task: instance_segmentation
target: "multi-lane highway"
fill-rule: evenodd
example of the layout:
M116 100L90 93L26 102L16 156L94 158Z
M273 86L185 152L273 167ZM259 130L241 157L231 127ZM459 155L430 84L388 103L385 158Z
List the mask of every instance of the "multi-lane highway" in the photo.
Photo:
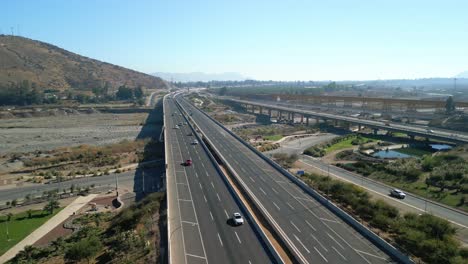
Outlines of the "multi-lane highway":
M245 224L241 226L233 226L231 218L234 212L242 212L205 150L200 144L192 144L196 138L195 133L189 125L183 125L186 121L174 103L172 99L165 99L165 133L167 161L168 166L167 173L167 178L170 257L170 263L273 263L263 241L253 229L251 220L246 218ZM190 167L182 165L187 159L191 159L193 163ZM175 126L181 124L177 130Z
M193 112L192 119L204 134L215 146L219 152L229 163L248 190L251 199L257 201L264 209L263 214L272 221L277 231L299 261L303 263L388 263L393 261L389 257L370 242L293 183L269 164L189 103L184 99L178 96L178 100L187 112Z
M437 129L430 129L415 125L376 121L362 119L340 115L319 112L291 107L280 106L273 102L266 103L262 102L232 99L227 99L228 100L239 103L259 106L268 109L268 108L287 112L291 112L324 119L343 121L357 125L361 125L376 129L380 129L395 132L401 132L416 136L431 138L439 140L445 140L451 142L467 144L468 142L468 135L464 133Z

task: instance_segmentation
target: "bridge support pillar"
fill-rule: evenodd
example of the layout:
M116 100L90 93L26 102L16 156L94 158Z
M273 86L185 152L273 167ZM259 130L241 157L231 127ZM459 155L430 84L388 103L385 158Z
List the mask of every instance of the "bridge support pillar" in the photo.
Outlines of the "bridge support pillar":
M378 129L373 129L373 134L376 135L377 135L378 131Z
M263 109L260 105L259 110L259 114L263 114Z
M294 124L295 118L295 113L291 112L291 123Z
M318 118L319 117L315 118L315 121L317 125L320 123L320 119Z
M306 120L306 126L309 126L309 118L307 115Z
M300 123L303 124L304 120L304 115L301 114L301 119Z
M358 125L358 131L361 131L362 129L362 127L359 123Z
M277 121L281 121L282 119L282 111L277 111Z
M272 110L270 109L268 109L268 114L271 120L272 114Z

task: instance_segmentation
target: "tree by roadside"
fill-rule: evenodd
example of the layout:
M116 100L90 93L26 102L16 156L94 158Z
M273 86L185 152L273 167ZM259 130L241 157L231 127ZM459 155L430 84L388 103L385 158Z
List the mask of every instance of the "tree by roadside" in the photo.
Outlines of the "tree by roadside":
M10 222L13 215L11 212L10 212L6 214L7 218L7 222Z
M28 218L31 219L32 217L33 212L32 209L28 209L30 210L27 210Z
M449 114L454 112L456 108L455 103L452 96L451 96L447 98L445 106L446 110L446 113Z
M142 86L138 86L134 91L134 96L138 99L139 99L143 98L144 94L144 91Z
M116 94L117 99L124 100L128 100L133 98L134 94L132 89L128 87L124 86L120 86Z
M45 206L44 206L43 210L50 214L53 214L54 210L60 207L60 205L58 201L54 198L51 198Z

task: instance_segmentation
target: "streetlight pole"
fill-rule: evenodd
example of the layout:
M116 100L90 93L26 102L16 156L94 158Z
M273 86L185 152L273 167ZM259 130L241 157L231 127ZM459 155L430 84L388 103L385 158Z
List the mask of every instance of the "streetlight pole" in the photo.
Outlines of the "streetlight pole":
M327 200L330 201L329 193L330 185L330 164L327 164L328 181L327 186Z
M10 239L9 230L9 225L8 225L10 220L7 213L6 215L5 213L5 215L7 218L5 222L6 226L6 233L7 241L8 241L12 240Z
M142 189L143 195L145 192L145 174L143 168L142 170Z
M117 198L119 194L118 193L118 180L117 173L114 172L115 178L116 188L115 186L116 193Z
M9 221L6 221L6 229L7 241L10 241L9 230L9 226L8 225Z

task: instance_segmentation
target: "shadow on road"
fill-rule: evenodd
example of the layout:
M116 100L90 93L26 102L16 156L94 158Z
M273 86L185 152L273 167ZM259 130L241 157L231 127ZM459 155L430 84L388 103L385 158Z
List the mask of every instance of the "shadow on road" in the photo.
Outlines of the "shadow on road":
M144 158L135 172L134 181L134 188L133 190L136 196L135 199L137 201L141 200L146 194L158 191L163 187L162 178L164 171L164 162L158 162L157 165L151 164L147 164L148 161L164 159L164 143L159 141L161 131L163 124L163 104L161 99L156 104L155 108L151 110L140 132L137 137L137 139L145 139L149 141L145 146L143 154Z

